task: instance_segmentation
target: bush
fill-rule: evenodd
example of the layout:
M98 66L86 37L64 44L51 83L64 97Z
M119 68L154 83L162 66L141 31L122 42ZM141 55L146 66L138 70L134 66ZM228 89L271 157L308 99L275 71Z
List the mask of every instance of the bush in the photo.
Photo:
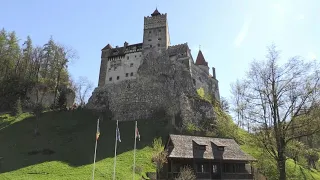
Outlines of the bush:
M16 101L12 111L12 113L14 116L18 116L18 115L22 114L22 106L20 98L19 97Z
M175 180L196 180L196 177L193 170L188 166L186 166L182 168L178 176Z

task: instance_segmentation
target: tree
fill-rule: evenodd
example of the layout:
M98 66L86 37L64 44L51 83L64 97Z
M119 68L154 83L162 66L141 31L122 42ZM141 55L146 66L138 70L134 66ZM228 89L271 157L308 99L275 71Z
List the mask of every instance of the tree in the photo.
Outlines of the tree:
M187 166L185 167L184 167L181 169L179 174L177 178L175 179L178 180L196 180L196 177L193 170L188 166Z
M304 62L298 57L294 57L290 59L283 65L279 64L280 53L273 44L268 48L268 52L265 61L253 61L245 79L240 82L247 89L241 93L235 92L234 96L243 98L249 105L246 109L246 116L254 125L258 139L263 145L266 151L276 160L279 173L279 180L286 180L286 158L285 154L287 144L295 139L313 134L320 130L319 116L305 114L305 116L300 116L304 109L311 109L319 100L319 65L315 62ZM304 123L296 123L302 118Z
M229 113L229 107L230 109L229 104L226 98L222 97L221 98L220 102L221 100L220 104L221 108L224 112Z
M162 143L162 139L160 138L155 138L153 142L153 147L154 153L152 157L152 162L156 165L157 173L157 180L160 176L160 171L165 163L167 163L167 151L164 150L164 147Z
M89 81L87 77L82 77L81 75L75 85L77 101L80 106L84 106L86 101L86 99L93 87L93 83L90 81Z

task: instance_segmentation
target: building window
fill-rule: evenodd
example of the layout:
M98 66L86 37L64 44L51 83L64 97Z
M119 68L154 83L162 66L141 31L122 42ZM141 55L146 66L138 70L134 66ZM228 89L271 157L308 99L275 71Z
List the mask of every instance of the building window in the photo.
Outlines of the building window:
M132 73L131 71L130 76L133 76L133 72Z
M149 46L152 47L152 45Z
M212 165L212 172L214 173L218 173L217 165Z
M119 76L117 76L117 80L119 80Z
M117 67L114 67L114 70L117 70Z
M110 66L109 71L111 71L111 67Z
M151 39L148 39L148 41L151 41Z
M126 73L126 77L128 77L129 73Z
M151 34L151 31L149 31L149 34Z
M109 81L112 81L112 77L111 78L110 76Z
M158 41L162 40L160 39L162 38L158 38Z
M206 150L206 146L202 145L200 147L199 145L199 150Z
M161 32L161 29L159 29L159 32Z
M160 47L160 44L158 44L158 47Z
M224 147L220 146L218 148L219 151L224 151Z
M135 57L136 59L136 54Z
M129 60L129 56L127 56L127 60Z
M209 164L201 163L199 164L197 164L197 172L200 173L204 173L209 172L208 165Z
M133 67L133 63L132 64L131 62L130 67Z

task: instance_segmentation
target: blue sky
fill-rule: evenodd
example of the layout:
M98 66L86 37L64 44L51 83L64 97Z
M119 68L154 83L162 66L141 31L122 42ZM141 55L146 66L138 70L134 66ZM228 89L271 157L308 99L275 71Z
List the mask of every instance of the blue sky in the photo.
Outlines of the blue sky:
M100 51L107 43L122 46L125 40L131 44L142 42L143 24L143 17L151 14L157 6L160 13L167 13L168 17L171 45L187 42L195 58L200 46L210 67L215 66L220 88L220 94L225 97L230 97L230 83L244 76L249 64L254 59L264 59L267 46L274 42L282 52L281 57L283 61L295 55L303 56L306 61L320 57L320 1L316 0L258 0L205 0L201 1L171 0L151 0L119 1L97 0L91 1L77 0L57 0L53 1L33 0L24 1L18 0L0 0L2 7L0 13L0 28L4 27L7 31L15 31L22 42L29 34L35 43L33 44L42 45L52 36L57 41L76 49L80 58L72 63L69 68L74 79L80 76L86 76L97 86L100 63Z

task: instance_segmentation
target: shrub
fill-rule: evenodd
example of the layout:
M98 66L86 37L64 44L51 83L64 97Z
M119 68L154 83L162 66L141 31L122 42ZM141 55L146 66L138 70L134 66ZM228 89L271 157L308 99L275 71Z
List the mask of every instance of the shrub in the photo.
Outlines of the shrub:
M196 177L193 170L188 166L186 166L182 168L177 178L175 179L178 180L196 180Z
M14 116L18 116L18 115L22 114L22 106L20 98L19 97L16 101L12 111L12 113Z

